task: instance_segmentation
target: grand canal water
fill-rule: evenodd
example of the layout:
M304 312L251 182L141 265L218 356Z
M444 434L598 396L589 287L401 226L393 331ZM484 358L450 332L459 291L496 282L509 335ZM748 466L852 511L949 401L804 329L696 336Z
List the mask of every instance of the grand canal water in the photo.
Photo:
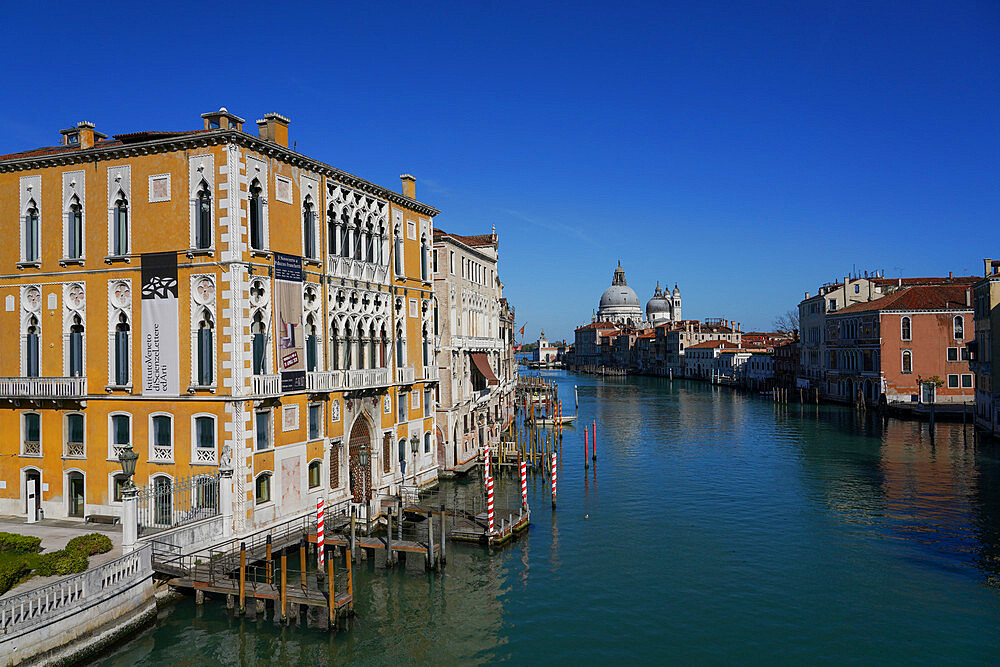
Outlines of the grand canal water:
M606 662L630 659L646 662L824 661L995 662L1000 637L1000 447L975 443L971 429L939 422L932 438L926 424L858 418L852 412L831 406L776 406L767 399L691 382L641 378L599 378L554 372L564 402L572 402L573 385L579 385L581 421L598 421L598 467L584 474L582 431L566 430L557 511L551 512L546 483L539 478L530 492L534 520L528 537L493 555L472 547L453 547L443 575L356 570L357 619L350 631L333 636L314 630L227 617L224 603L180 601L161 613L158 624L108 656L103 664L326 663L351 660L359 663Z

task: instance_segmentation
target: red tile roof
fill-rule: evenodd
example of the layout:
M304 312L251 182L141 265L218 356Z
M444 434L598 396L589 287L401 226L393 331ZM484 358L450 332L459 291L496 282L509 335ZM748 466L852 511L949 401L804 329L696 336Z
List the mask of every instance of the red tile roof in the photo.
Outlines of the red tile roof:
M978 281L980 278L976 276L954 276L950 277L921 277L899 278L871 278L870 281L877 286L889 288L894 287L907 287L927 285L970 285Z
M905 311L918 310L971 310L971 306L966 305L967 286L954 285L920 285L906 288L878 299L869 302L854 304L837 311L831 312L827 316L887 310L901 310Z
M496 237L492 234L484 234L467 236L449 233L436 227L433 231L434 240L436 240L448 237L452 238L470 247L483 247L496 245Z

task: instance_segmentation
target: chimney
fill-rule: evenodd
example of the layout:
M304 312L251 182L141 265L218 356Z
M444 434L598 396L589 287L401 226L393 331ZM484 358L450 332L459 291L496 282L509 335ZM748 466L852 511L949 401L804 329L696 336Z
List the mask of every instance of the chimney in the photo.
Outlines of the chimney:
M261 139L272 142L287 148L288 146L288 127L290 123L289 119L279 114L273 112L265 114L263 119L258 119L256 122L258 126L259 135Z
M952 280L953 278L953 271L949 271L949 280Z
M95 124L88 121L81 121L73 128L62 130L60 132L63 136L62 145L79 147L81 149L85 149L93 147L96 141L106 139L106 135L94 130Z
M984 258L984 276L989 276L991 272L992 262L991 258Z
M240 131L243 129L244 119L229 113L225 107L221 107L217 112L210 112L200 115L204 120L204 130L225 129L234 129Z
M400 177L402 184L402 194L411 199L415 200L415 177L409 174L402 174Z
M809 299L810 298L810 294L807 290L804 294L805 294L805 299Z
M965 297L966 307L971 307L972 303L971 298L971 288L967 288L965 291Z

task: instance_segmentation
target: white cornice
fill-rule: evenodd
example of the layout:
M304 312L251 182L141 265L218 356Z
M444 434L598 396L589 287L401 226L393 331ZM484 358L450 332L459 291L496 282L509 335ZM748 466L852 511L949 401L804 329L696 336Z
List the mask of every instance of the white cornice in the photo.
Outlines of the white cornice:
M441 213L438 209L409 198L322 162L305 156L285 147L233 129L221 129L211 131L109 146L96 145L92 148L59 152L53 154L11 158L0 162L0 173L31 170L55 166L62 166L176 151L225 143L233 143L267 156L277 158L292 166L298 166L328 177L336 181L410 209L420 214L432 217Z

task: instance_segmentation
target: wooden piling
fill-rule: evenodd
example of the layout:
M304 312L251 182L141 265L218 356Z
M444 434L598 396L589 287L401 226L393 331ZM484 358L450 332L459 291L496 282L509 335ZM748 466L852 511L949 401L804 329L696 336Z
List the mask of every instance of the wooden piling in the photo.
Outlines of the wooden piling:
M266 537L266 549L265 564L266 584L273 584L273 573L272 550L272 537L270 533Z
M432 511L428 511L427 514L428 548L428 565L430 569L435 569L434 548L433 523L433 515Z
M245 614L245 592L246 570L246 549L245 542L240 542L240 557L239 580L239 610L240 614Z
M445 563L446 557L446 515L444 502L440 506L440 547L439 560L442 565Z
M386 542L386 562L387 566L391 565L393 561L392 542L392 523L393 511L391 507L388 507L386 515L387 519Z
M335 628L336 614L336 604L333 554L327 554L327 572L329 596L329 624L330 628Z
M281 621L284 622L287 620L287 555L285 550L283 549L280 556L280 605Z
M349 608L353 611L354 606L353 595L352 557L351 550L352 549L348 548L346 554L347 580L347 591L350 599Z
M350 547L349 552L354 552L356 549L356 528L355 513L355 509L352 505L351 509L350 524Z
M300 577L301 581L301 589L307 589L307 579L306 575L307 567L306 549L307 541L304 536L300 541L300 565L301 573Z

